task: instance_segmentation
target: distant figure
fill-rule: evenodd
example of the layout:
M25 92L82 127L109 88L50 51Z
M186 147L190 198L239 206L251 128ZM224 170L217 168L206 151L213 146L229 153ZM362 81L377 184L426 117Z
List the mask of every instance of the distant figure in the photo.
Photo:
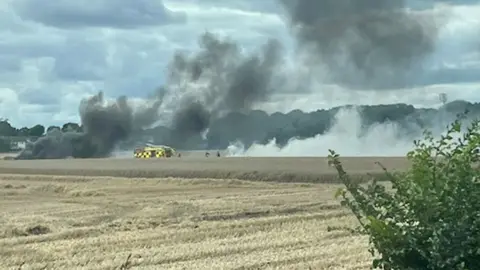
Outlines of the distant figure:
M209 152L206 152L205 155L205 157L209 157L210 153L209 155Z
M178 153L177 157L178 155L179 159L181 157L181 153Z
M217 151L217 157L220 157L220 153L221 152Z

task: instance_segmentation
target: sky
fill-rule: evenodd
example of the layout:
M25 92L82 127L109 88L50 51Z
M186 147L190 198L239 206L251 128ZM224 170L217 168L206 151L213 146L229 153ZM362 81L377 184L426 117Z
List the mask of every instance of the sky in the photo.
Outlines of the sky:
M0 2L0 99L0 117L7 118L15 126L30 126L40 123L45 125L62 124L70 121L79 122L78 105L81 98L104 91L106 96L112 98L123 95L136 99L142 99L165 82L166 67L176 50L196 50L199 35L207 31L230 37L247 50L256 48L272 37L279 39L286 48L288 55L294 55L296 42L278 0L123 0L72 1L68 0L47 1L39 0L5 0ZM335 85L308 84L309 91L298 92L294 90L276 95L271 102L262 105L261 109L286 112L293 109L312 110L349 103L371 104L404 102L426 107L439 105L438 93L446 92L450 99L463 99L471 101L480 101L480 10L480 1L450 1L459 4L447 7L441 6L432 7L428 0L409 0L413 6L421 1L424 9L448 9L448 21L439 34L435 49L430 59L430 67L434 72L419 86L407 89L393 89L380 91L368 90L358 91Z

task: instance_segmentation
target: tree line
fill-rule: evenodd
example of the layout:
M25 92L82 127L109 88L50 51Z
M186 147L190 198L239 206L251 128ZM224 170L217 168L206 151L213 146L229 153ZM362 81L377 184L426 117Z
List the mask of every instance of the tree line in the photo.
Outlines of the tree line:
M25 127L17 128L11 125L8 119L4 119L0 118L0 137L39 137L43 136L47 132L57 129L63 132L74 131L78 132L82 130L81 126L79 124L70 122L66 123L61 126L55 126L53 125L46 128L45 129L45 125L37 124L31 127Z
M206 136L200 133L194 134L189 133L184 136L177 131L168 126L162 125L140 130L133 130L128 139L120 143L119 148L128 148L140 142L150 142L156 144L164 144L179 149L201 150L208 149L224 149L234 142L241 142L246 148L254 143L265 144L275 139L276 144L281 147L286 145L293 138L302 139L309 138L327 133L337 122L336 116L341 109L349 108L353 106L340 106L332 108L308 112L294 110L287 113L276 112L271 114L261 110L254 110L246 112L233 112L211 121ZM389 104L354 106L358 111L355 121L360 121L362 132L366 131L373 125L387 123L396 123L398 135L408 139L420 136L422 129L441 126L454 119L455 115L466 110L470 112L469 117L480 117L480 103L472 103L465 101L457 100L446 103L439 108L417 108L409 104ZM31 127L18 128L11 126L8 120L3 119L0 123L0 138L7 138L11 141L18 141L33 140L55 129L65 132L71 131L76 132L82 132L83 128L80 124L70 122L62 125L45 127L39 124Z
M33 141L51 131L56 129L63 132L73 131L78 132L82 131L82 128L79 124L70 122L66 123L61 126L48 126L46 129L44 125L39 124L29 127L23 127L19 128L12 126L8 119L0 118L0 152L6 152L19 151L18 143L21 143L27 141Z

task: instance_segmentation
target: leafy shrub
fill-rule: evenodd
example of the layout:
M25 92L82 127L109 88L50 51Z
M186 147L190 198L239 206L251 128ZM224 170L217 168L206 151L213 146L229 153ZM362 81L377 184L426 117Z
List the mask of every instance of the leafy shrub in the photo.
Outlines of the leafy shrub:
M373 256L372 267L383 269L408 269L455 270L480 269L480 174L477 167L479 159L478 148L480 144L480 121L474 121L467 129L465 133L461 133L461 123L459 119L447 127L447 134L436 141L430 132L424 132L424 141L414 141L415 148L406 155L412 165L408 171L392 173L378 163L384 170L391 184L391 189L375 180L365 186L351 180L341 165L338 154L330 150L329 160L333 163L345 188L339 189L336 195L342 197L341 204L349 208L359 221L359 231L369 236L370 252Z

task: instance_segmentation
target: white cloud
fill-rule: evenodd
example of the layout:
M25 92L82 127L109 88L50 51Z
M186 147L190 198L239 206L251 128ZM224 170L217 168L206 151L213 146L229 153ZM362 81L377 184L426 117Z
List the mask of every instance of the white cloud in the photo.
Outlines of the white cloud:
M183 22L185 19L184 14L172 12L164 6L161 0L126 0L122 1L110 0L98 0L87 3L79 1L59 0L55 1L23 0L15 0L10 3L19 16L26 20L34 21L48 26L73 29L77 28L100 27L125 28L126 29Z
M197 36L208 30L229 36L247 49L253 49L271 37L280 39L291 52L293 43L289 30L278 11L279 7L275 0L263 1L220 1L210 0L160 1L156 0L126 1L102 0L90 5L80 5L67 0L46 2L38 0L7 0L0 3L0 77L0 117L9 118L14 126L33 125L40 122L47 125L79 120L77 111L80 98L103 89L109 98L124 94L133 97L143 97L164 82L166 65L176 49L193 49L197 44ZM480 44L478 37L480 5L473 7L456 7L449 23L440 34L440 42L432 61L443 72L447 67L458 72L447 72L451 78L440 72L425 80L427 86L405 92L354 92L344 89L340 91L317 83L304 83L314 93L288 99L288 107L280 99L264 106L273 110L277 108L290 109L294 107L314 109L318 106L327 106L339 103L352 102L378 103L383 102L413 102L417 104L434 105L433 99L438 91L447 91L451 97L471 99L479 95L474 93L478 88L469 72L473 67L478 70Z

